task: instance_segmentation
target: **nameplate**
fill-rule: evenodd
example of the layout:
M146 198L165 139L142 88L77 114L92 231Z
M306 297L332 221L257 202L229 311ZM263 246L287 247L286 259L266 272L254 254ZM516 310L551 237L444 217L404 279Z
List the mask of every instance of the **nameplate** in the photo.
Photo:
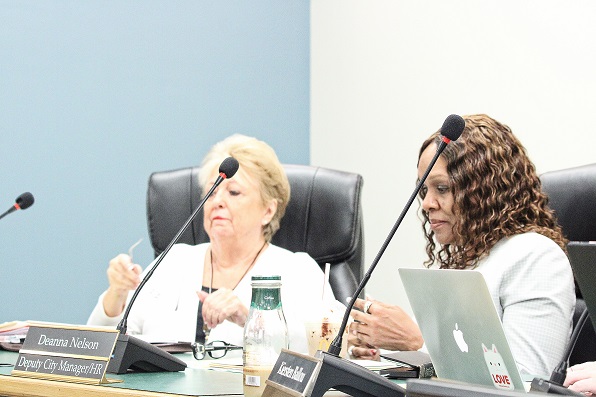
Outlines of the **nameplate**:
M322 359L283 349L266 382L266 387L261 397L287 396L302 397L309 396L320 370Z
M323 397L329 389L333 389L354 396L387 396L406 397L405 389L382 376L358 364L341 358L325 351L318 350L313 357L285 350L280 355L268 379L262 397Z
M11 375L16 376L58 380L78 383L95 384L114 382L104 378L119 332L115 329L92 327L85 327L46 323L32 323L30 326Z

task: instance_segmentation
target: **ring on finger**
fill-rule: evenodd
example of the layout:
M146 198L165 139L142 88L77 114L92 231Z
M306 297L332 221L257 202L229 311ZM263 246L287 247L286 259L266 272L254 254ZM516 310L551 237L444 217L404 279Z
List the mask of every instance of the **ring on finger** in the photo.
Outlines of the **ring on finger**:
M364 312L368 314L370 314L370 312L369 310L373 302L367 300L364 304L363 311Z
M353 350L355 346L354 345L350 345L347 350L347 352L349 356L353 356Z

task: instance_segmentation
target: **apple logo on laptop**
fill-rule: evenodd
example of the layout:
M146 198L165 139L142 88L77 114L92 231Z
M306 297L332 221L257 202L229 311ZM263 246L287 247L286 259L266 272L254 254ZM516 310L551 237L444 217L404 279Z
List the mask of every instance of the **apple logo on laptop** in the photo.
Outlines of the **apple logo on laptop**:
M458 329L458 325L456 322L455 327L453 331L453 335L456 343L459 348L462 352L468 352L468 346L464 339L464 336L462 331Z

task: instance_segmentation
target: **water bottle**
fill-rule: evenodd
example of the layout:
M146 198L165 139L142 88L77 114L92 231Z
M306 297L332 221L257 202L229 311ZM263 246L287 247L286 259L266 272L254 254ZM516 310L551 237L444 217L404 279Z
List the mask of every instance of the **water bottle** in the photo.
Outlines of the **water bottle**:
M266 386L265 382L278 358L282 348L288 349L289 345L288 329L282 306L281 295L281 276L252 276L252 297L248 317L244 327L243 374L243 380L244 396L249 397L261 396Z

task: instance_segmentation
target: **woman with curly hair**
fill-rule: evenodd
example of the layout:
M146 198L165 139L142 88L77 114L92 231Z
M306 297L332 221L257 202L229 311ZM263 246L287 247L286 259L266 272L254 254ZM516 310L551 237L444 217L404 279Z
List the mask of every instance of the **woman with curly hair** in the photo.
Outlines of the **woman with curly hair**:
M446 147L428 177L420 193L424 234L427 241L425 266L452 269L475 269L483 274L502 322L513 353L521 370L532 375L549 375L562 358L571 332L575 298L572 270L566 255L566 239L547 205L548 198L541 188L540 180L522 145L509 128L486 115L464 116L466 126L460 138ZM394 350L418 350L424 343L418 326L401 308L376 301L357 300L355 307L362 310L366 304L368 310L351 312L356 322L351 326L350 351L353 356L364 358L377 358L379 348ZM418 176L422 176L435 153L441 138L439 130L423 143L419 153Z

